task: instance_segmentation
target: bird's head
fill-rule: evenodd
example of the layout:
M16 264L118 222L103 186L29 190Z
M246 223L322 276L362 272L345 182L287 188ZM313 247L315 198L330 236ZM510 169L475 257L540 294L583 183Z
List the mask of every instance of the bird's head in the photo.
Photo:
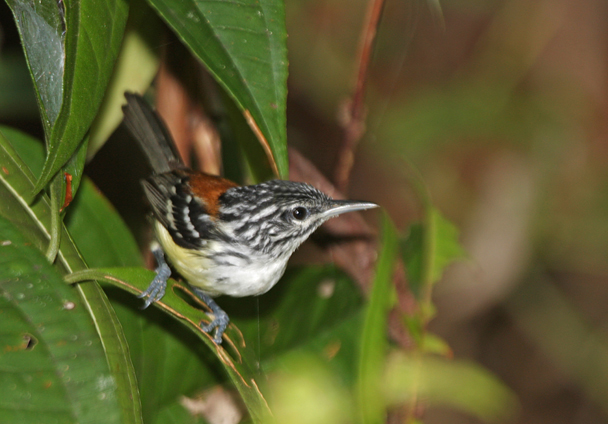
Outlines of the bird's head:
M279 257L290 255L301 244L324 222L343 213L373 208L379 206L370 202L335 200L308 184L281 180L273 180L255 185L234 187L227 190L219 199L221 206L219 216L220 221L227 226L235 239L259 252Z

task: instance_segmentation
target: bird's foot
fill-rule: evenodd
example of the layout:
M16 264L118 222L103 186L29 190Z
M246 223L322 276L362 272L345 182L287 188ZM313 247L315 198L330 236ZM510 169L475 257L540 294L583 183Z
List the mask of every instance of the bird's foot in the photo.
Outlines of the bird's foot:
M204 332L209 333L214 329L216 329L213 339L216 344L220 345L222 342L222 337L226 329L229 324L230 320L226 312L217 305L213 298L199 289L193 288L195 293L202 301L206 303L213 313L214 319L209 324L200 326Z
M164 258L164 254L161 247L158 245L154 245L152 251L157 263L156 276L145 291L137 297L146 299L142 309L146 309L148 307L154 302L159 301L164 296L168 279L171 275L171 271Z

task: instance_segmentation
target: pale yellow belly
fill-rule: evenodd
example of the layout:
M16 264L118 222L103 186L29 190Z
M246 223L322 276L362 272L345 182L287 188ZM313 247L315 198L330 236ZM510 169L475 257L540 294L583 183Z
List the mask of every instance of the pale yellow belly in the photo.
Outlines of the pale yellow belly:
M157 221L155 225L156 233L166 255L173 266L191 285L200 288L212 296L224 294L235 297L249 296L263 294L275 285L283 274L287 263L288 256L284 258L271 260L264 256L249 257L245 259L237 257L230 258L222 257L222 264L218 265L203 254L199 254L189 249L183 248L174 243L168 231ZM215 248L211 244L210 249Z

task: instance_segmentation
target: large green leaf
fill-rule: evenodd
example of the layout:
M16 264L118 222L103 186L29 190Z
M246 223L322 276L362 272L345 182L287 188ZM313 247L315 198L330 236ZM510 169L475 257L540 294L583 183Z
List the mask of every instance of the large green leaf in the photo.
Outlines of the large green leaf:
M121 323L129 344L129 351L137 377L142 405L143 420L147 423L154 423L165 406L169 404L177 404L182 397L194 394L195 390L218 383L215 370L217 366L212 355L192 332L154 308L140 309L143 301L122 290L107 285L104 288ZM67 226L89 265L94 267L111 266L128 266L141 265L142 261L136 244L127 227L109 203L86 179L66 219Z
M41 193L33 203L30 197L35 183L35 177L0 129L0 162L1 166L0 179L0 215L7 219L18 228L31 244L39 250L44 251L49 243L50 209L48 198ZM123 422L134 423L142 422L135 375L128 353L128 349L119 323L106 297L96 283L79 285L76 290L82 300L85 309L92 315L99 338L103 341L106 360L110 367L115 384L115 396L120 406ZM55 267L62 273L85 269L85 264L66 230L63 226L58 258ZM29 151L24 146L30 145L33 153L39 147L32 139L14 130L11 134L11 141L20 145L20 151ZM29 156L36 157L35 152Z
M263 422L269 412L265 401L256 382L255 373L250 366L254 363L243 355L248 355L242 335L234 325L230 325L223 337L224 341L222 347L215 344L211 335L202 331L200 323L210 323L210 318L200 309L203 305L199 303L195 307L184 301L183 295L190 299L198 299L191 292L188 286L170 279L164 297L159 301L155 302L154 306L176 318L198 337L217 357L240 394L252 417L255 422ZM66 281L73 283L93 280L98 281L105 281L133 294L140 294L144 291L155 276L155 272L139 268L123 268L85 270L66 276ZM158 369L148 368L142 372L153 373L151 377L159 382L163 382L163 377ZM178 363L176 368L172 370L165 369L161 371L165 376L173 374L173 379L180 368ZM177 374L182 378L183 374Z
M206 66L215 78L235 100L245 115L249 115L263 136L262 144L272 152L279 175L285 179L288 175L288 165L286 143L287 54L284 4L282 0L205 1L187 0L148 0L179 37Z
M226 375L221 370L221 366L211 352L192 331L156 308L151 307L144 310L140 309L144 301L131 294L115 287L104 286L104 290L108 295L121 322L129 344L129 350L139 385L143 419L145 423L153 424L159 420L159 414L168 405L179 403L184 396L193 396L203 388L210 387L226 380Z
M165 405L176 403L183 395L192 395L197 389L217 383L216 372L208 365L214 363L209 353L194 334L165 316L153 307L143 311L139 309L142 301L121 290L105 287L129 343L129 350L139 385L144 422L153 423ZM128 266L141 265L142 261L137 245L127 227L109 202L97 190L90 181L85 179L82 187L72 205L66 218L66 225L88 264L95 267L108 266ZM0 131L9 136L19 154L36 173L40 172L44 159L42 143L24 134L7 127L0 127Z
M49 136L53 126L60 112L63 99L63 81L65 72L66 40L66 19L64 5L56 2L34 2L14 0L6 0L12 11L18 28L39 103L45 133Z
M116 384L106 361L103 347L87 308L77 292L66 286L61 277L40 252L7 220L0 216L0 313L2 317L0 335L0 390L3 394L0 403L0 415L3 422L33 423L38 422L52 423L73 422L102 423L122 423L117 396Z
M163 314L157 308L140 309L144 301L122 290L106 285L104 288L120 321L129 345L129 351L137 377L142 406L143 421L147 423L157 422L159 415L166 405L177 404L183 396L193 395L195 391L218 383L217 372L218 364L209 351L191 331ZM93 267L142 265L142 261L136 243L125 224L111 205L95 188L92 183L85 179L83 186L66 219L66 225L88 264Z
M101 2L94 0L74 0L35 2L20 0L7 0L8 6L12 9L22 42L37 95L47 142L47 156L42 173L35 187L39 192L50 180L72 157L82 143L101 103L121 43L128 10L127 2L123 0L109 0Z

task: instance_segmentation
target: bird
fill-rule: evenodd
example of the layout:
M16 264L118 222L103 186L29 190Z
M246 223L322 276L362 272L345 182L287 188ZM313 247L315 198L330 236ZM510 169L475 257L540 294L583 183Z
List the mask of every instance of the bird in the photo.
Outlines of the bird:
M227 314L213 299L220 295L238 297L259 295L267 292L279 281L293 252L324 222L343 213L374 208L379 206L371 202L333 199L309 184L277 179L251 185L239 185L225 178L190 169L182 161L172 138L163 121L142 96L126 91L126 103L123 107L124 123L143 151L153 171L152 175L142 181L143 190L152 210L156 239L150 247L157 264L155 277L145 291L138 296L145 299L144 308L163 298L172 271L164 257L188 283L197 297L207 304L213 314L211 322L200 327L209 335L214 330L213 341L220 345L230 320Z

